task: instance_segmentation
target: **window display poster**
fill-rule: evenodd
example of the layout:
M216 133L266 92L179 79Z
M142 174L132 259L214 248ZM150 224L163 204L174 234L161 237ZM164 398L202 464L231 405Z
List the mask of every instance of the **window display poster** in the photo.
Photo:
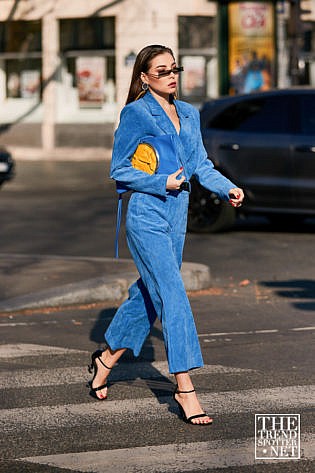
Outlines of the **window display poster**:
M8 98L19 98L20 96L20 79L19 74L15 72L12 72L8 74L7 87L7 92Z
M182 94L186 97L203 97L205 94L206 82L206 78L205 57L201 56L183 56L181 60L181 64L184 68L184 71L181 76L181 90Z
M228 4L229 61L230 94L234 94L249 93L261 90L266 90L270 89L274 82L275 39L274 24L274 8L272 3L268 2L240 2Z
M77 83L79 99L79 107L91 107L95 108L102 107L104 102L105 70L105 58L101 57L78 57L76 61L76 67Z
M40 70L22 70L20 77L20 94L21 98L40 99ZM12 76L10 78L12 81Z

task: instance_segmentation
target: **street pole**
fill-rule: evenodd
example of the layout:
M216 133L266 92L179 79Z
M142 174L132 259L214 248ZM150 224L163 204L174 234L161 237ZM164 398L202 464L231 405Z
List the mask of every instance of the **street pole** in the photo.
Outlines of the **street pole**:
M285 88L290 85L289 68L289 61L288 40L286 16L287 12L284 1L279 1L277 5L277 36L278 54L277 52L278 60L278 78L277 83L279 88Z
M289 74L291 78L291 85L299 85L299 62L300 52L301 30L301 24L300 13L301 11L300 0L290 0L290 5L288 25L289 44L290 54L289 69Z
M42 63L43 81L43 112L42 135L42 145L45 150L51 150L55 148L55 129L56 113L57 91L57 83L59 71L59 66L60 62L59 57L59 23L52 10L43 16L43 26L42 30L43 34L42 40L43 46L43 59Z

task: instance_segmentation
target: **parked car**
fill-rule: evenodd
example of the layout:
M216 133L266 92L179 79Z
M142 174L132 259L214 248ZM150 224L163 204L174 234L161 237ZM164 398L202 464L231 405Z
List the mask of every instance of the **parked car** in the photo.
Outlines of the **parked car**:
M4 148L0 148L0 186L6 181L11 179L14 175L14 162L11 153Z
M201 110L201 129L205 147L216 168L229 178L238 186L244 189L245 199L240 211L244 214L262 214L272 219L300 219L315 215L315 88L292 88L288 89L261 92L247 95L220 98L205 103ZM193 180L188 219L188 230L200 232L215 232L230 228L239 212L229 204L220 200L216 195L202 188L197 181Z

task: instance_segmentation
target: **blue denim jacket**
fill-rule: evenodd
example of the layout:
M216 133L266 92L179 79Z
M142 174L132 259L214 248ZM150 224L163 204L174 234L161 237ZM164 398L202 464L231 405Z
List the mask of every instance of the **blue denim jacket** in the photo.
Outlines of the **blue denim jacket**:
M157 136L165 134L170 134L174 135L178 157L184 168L184 174L188 181L193 175L207 189L216 193L221 199L229 200L228 191L237 186L214 169L213 163L208 158L201 138L199 113L194 107L187 103L179 100L174 101L180 121L180 133L178 134L173 124L163 109L149 91L142 98L125 106L121 113L119 126L116 130L112 157L110 177L121 182L131 190L162 196L167 195L166 184L168 175L158 174L150 175L142 171L136 170L131 166L131 158L139 143L149 136Z

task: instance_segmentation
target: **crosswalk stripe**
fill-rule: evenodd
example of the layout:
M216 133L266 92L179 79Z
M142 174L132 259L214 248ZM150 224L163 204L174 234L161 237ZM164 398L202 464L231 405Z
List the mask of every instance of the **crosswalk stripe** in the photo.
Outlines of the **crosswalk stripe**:
M202 471L219 468L237 467L265 463L261 460L254 460L254 448L255 442L253 438L235 439L179 444L158 445L101 451L85 452L23 458L23 461L63 468L79 472L103 473L109 471L113 473L144 473L150 471L151 473L168 472ZM301 444L305 459L311 460L315 459L315 434L301 436ZM279 459L264 461L266 463L277 463ZM287 460L291 462L297 461L295 459Z
M77 366L60 368L28 370L2 371L0 374L0 385L7 389L17 387L21 388L41 386L66 385L81 383L85 383L92 376L87 373L87 364L84 366ZM110 376L110 380L114 382L120 381L133 380L138 378L145 379L154 379L162 377L170 379L174 377L169 374L167 362L137 362L132 364L122 363L116 366ZM201 373L204 375L219 374L238 374L251 372L251 370L230 367L219 365L206 365L201 369L192 370L192 377Z
M16 458L16 461L67 469L79 473L102 473L109 471L116 473L145 473L149 471L153 473L176 473L194 471L207 471L218 468L254 466L265 461L254 459L255 441L252 437L245 439L227 439L203 442L145 446L119 449ZM111 425L123 423L126 418L133 419L137 422L169 420L174 418L174 412L178 410L171 396L168 395L158 399L154 396L134 399L116 400L108 400L104 402L89 402L74 404L6 409L0 410L0 419L3 431L7 433L28 431L40 429L48 433L50 429L76 428L83 426ZM205 410L212 416L252 414L262 412L300 412L303 421L303 410L314 407L315 385L304 385L232 391L200 393L198 397ZM84 384L90 377L85 366L70 366L72 367L1 371L0 384L2 389L52 386L78 384ZM144 380L152 380L163 377L173 380L173 376L169 375L167 361L160 362L140 362L128 363L124 362L117 364L111 375L111 381L126 381L137 388L137 378ZM25 357L36 357L44 355L79 355L79 364L86 355L88 364L91 354L85 350L78 350L52 346L30 344L0 345L0 359L4 360ZM219 365L206 365L201 369L192 371L192 375L239 374L255 373L255 370ZM301 436L302 459L315 460L315 435L304 432ZM171 385L164 382L166 394ZM154 385L147 382L147 390ZM276 459L264 463L280 462Z
M171 418L175 415L169 411L169 406L175 404L170 396L164 396L163 403L155 397L107 401L101 403L97 401L78 404L72 404L52 406L40 406L24 408L3 409L0 413L0 417L3 429L8 432L27 429L76 427L80 425L97 425L101 423L112 424L124 422L126 418L141 420L155 420L163 418ZM253 389L237 391L229 391L213 393L200 393L199 398L205 410L212 415L268 412L276 409L280 411L288 410L300 412L305 408L310 408L314 406L315 392L315 385L306 385L304 386L292 386L263 389Z
M85 353L85 351L75 349L71 349L53 346L40 345L34 344L4 344L0 346L0 359L14 358L30 356L49 355L71 354L74 353Z

